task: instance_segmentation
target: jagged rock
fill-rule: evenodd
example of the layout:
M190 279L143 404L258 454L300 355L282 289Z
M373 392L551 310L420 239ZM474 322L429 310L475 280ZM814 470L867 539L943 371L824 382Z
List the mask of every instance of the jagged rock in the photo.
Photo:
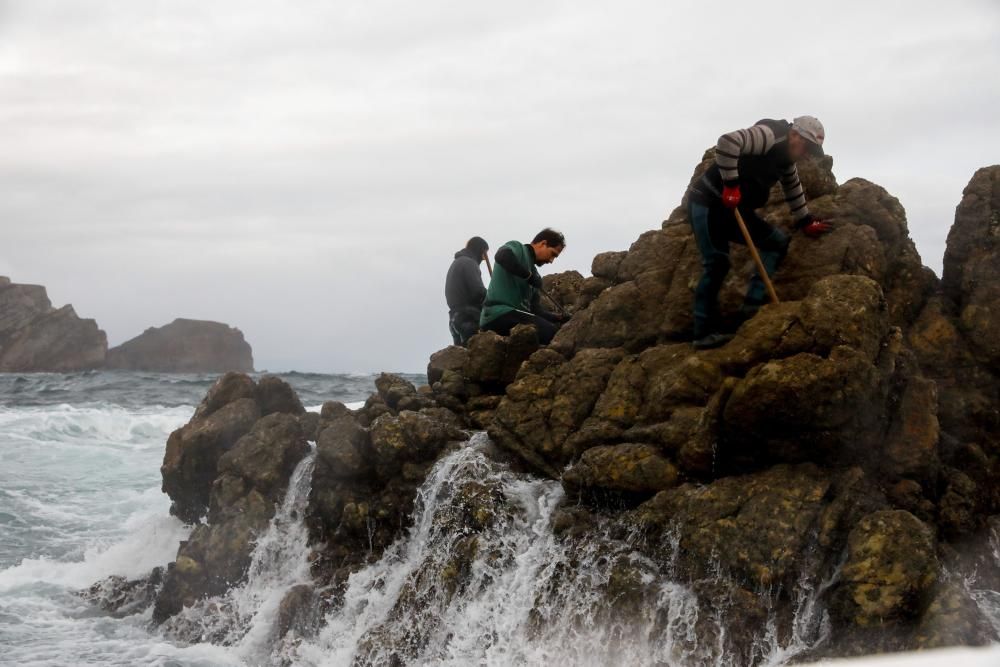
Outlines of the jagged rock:
M121 618L143 612L153 604L162 584L163 578L163 567L157 567L152 570L148 576L130 580L114 574L79 592L80 596L116 618Z
M613 251L609 252L600 253L594 257L591 267L591 272L594 277L606 279L610 281L616 281L620 265L627 255L626 251Z
M494 421L489 428L490 435L503 447L513 451L534 467L553 477L558 477L558 471L567 463L580 454L570 437L581 427L607 383L614 366L622 359L623 353L619 350L584 350L570 361L549 366L540 373L522 373L514 383L509 386L505 397L497 409Z
M43 286L14 284L9 278L0 276L0 372L70 372L98 368L103 365L107 351L107 340L105 332L99 328L94 320L79 318L70 304L56 310L52 306Z
M288 383L274 376L264 376L258 381L256 391L257 402L260 407L262 416L266 416L275 413L286 413L296 415L304 414L305 410L297 395Z
M428 383L432 386L441 381L446 371L461 372L468 361L469 353L466 348L452 345L431 355L427 370Z
M254 372L252 350L239 329L218 322L180 318L162 327L151 327L138 336L108 351L106 367L114 369L156 371L161 372Z
M533 326L519 325L513 328L509 337L503 337L493 332L485 331L471 338L468 345L469 357L462 374L471 382L483 385L503 387L514 380L522 363L539 348L537 332Z
M295 393L284 381L274 377L265 377L258 386L247 374L227 373L218 379L201 403L189 423L174 431L169 437L161 470L164 490L172 499L171 513L188 522L196 522L208 508L212 484L218 475L219 460L239 439L250 431L261 417L278 412L298 415L305 412Z
M215 381L195 411L194 419L203 419L228 404L240 399L250 399L256 402L257 396L257 385L251 377L243 373L233 372L227 372Z
M211 487L217 475L218 460L240 437L249 432L260 416L260 409L253 399L243 398L228 404L203 418L196 418L170 435L161 469L163 480L162 489L172 498L171 513L187 522L196 522L207 511Z
M699 575L707 573L717 564L763 587L783 582L797 572L822 513L828 502L827 495L832 483L830 475L810 463L797 466L781 465L753 475L723 478L705 486L687 484L661 492L638 508L632 518L646 530L675 531L680 537L680 548L686 567Z
M543 279L543 288L550 299L543 296L541 305L551 312L558 313L560 307L571 313L578 309L578 304L585 279L577 270L545 275Z
M258 420L250 432L239 439L234 446L221 456L218 463L218 477L213 487L210 521L214 523L224 514L235 499L234 488L252 489L273 503L279 502L283 496L290 476L298 462L310 451L305 436L298 421L294 416L283 413L273 413Z
M372 472L372 462L373 454L368 432L360 426L351 414L343 414L326 422L317 442L317 466L325 466L321 474L333 479L342 478L364 478Z
M841 572L841 579L834 597L833 614L842 622L864 627L876 626L918 616L930 602L929 597L939 577L939 565L935 551L935 540L931 528L905 510L884 510L867 516L852 530L848 539L848 558Z
M168 566L163 587L156 599L153 616L155 622L161 622L202 598L220 594L243 579L249 567L254 544L267 526L286 491L290 476L309 448L296 416L276 412L258 420L251 430L218 459L218 475L211 487L209 523L198 525L186 541L181 543L174 563ZM223 414L228 406L213 414ZM250 399L239 399L234 405Z
M420 413L406 411L395 416L385 415L379 417L371 427L371 445L374 455L378 459L377 473L384 478L391 477L400 471L404 463L424 461L435 457L440 450L451 440L460 440L464 438L464 434L448 424Z
M589 449L583 454L579 462L573 465L562 477L563 484L569 493L599 495L607 492L627 497L647 497L675 485L678 480L678 468L668 459L663 456L657 447L640 444L622 444L609 446L600 446Z
M1000 371L1000 294L1000 266L996 260L1000 247L1000 164L977 170L963 193L963 198L956 211L955 222L949 233L944 262L942 285L945 293L957 307L959 326L979 357L991 366L994 371Z

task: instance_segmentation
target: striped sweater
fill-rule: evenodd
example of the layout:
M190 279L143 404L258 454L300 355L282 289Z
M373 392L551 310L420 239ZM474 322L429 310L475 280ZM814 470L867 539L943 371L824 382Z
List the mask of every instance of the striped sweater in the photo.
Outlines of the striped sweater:
M692 194L704 203L709 199L719 199L722 185L740 185L744 203L751 208L758 208L766 204L770 189L776 181L780 180L788 206L794 219L802 222L809 213L804 194L795 163L787 157L787 141L789 125L786 121L762 120L750 128L737 130L722 135L716 144L716 162L692 188Z

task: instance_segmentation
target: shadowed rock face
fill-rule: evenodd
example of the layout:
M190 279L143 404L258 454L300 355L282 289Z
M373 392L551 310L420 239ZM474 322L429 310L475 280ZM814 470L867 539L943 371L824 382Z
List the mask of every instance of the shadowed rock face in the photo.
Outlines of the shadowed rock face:
M100 330L94 320L79 318L70 304L58 309L53 308L43 286L14 284L6 277L0 277L0 372L70 372L97 368L103 365L107 349L107 339L104 331Z
M240 330L218 322L184 319L179 318L162 327L148 329L142 334L108 351L106 366L113 369L155 371L160 372L253 372L252 350Z
M486 430L497 448L489 455L520 471L561 481L567 498L553 517L553 538L591 550L590 531L610 518L631 556L609 562L607 594L619 620L636 613L644 579L641 562L669 569L710 611L726 613L727 650L750 657L769 617L778 633L790 633L797 587L807 581L830 616L831 638L810 657L988 642L999 639L960 580L974 571L982 588L1000 590L1000 567L986 567L984 537L1000 520L1000 431L995 346L1000 331L989 281L1000 262L991 240L999 210L1000 166L978 171L957 213L943 284L923 266L910 240L901 204L878 186L857 178L838 186L828 158L801 166L812 210L836 223L835 232L815 241L793 232L777 190L764 213L793 235L789 257L774 279L782 299L741 324L736 316L752 266L743 248L733 247L733 269L721 296L722 312L736 336L719 350L694 351L687 339L700 260L682 207L626 250L595 257L591 278L571 273L546 278L547 287L574 315L549 347L540 348L533 327L517 327L508 338L487 332L431 356L428 387L418 388L394 374L378 377L376 393L357 412L330 401L318 415L305 415L292 391L278 382L229 373L211 389L190 423L170 436L162 470L177 515L193 521L209 512L166 573L156 604L156 620L243 578L252 538L265 526L307 439L318 443L306 519L315 547L313 572L322 600L306 589L290 592L279 628L316 624L315 606L334 605L349 575L377 557L408 528L418 488L437 459L458 447L471 430ZM462 512L438 529L461 531L454 562L441 570L417 570L399 601L401 616L420 608L415 591L431 587L456 595L475 555L476 539L504 509L494 490L471 484L461 489Z

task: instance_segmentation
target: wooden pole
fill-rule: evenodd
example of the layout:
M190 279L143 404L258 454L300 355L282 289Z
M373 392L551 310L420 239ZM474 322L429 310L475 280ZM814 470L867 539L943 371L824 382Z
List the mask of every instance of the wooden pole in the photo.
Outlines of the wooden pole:
M756 265L758 273L765 285L770 298L771 302L775 304L779 303L779 299L758 252L753 242L750 234L741 214L736 207L733 211L748 248Z
M493 274L493 270L489 257L487 253L484 253L483 256L484 260L485 260L489 275L492 279Z

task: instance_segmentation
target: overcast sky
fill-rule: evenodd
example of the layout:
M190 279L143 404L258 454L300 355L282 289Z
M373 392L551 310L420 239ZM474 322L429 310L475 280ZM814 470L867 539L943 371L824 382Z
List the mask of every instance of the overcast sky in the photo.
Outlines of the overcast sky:
M569 248L549 271L576 269L587 275L595 252L626 248L676 207L695 163L720 134L763 118L812 114L823 120L838 179L862 176L882 185L902 200L923 262L939 272L945 239L962 190L976 168L1000 162L1000 1L958 2L509 2L334 2L21 0L0 5L0 274L46 286L55 305L71 302L81 316L97 318L113 345L179 316L219 320L240 327L253 347L258 369L331 371L422 370L429 353L449 343L442 279L454 252L472 235L485 236L494 248L551 224L566 232Z

